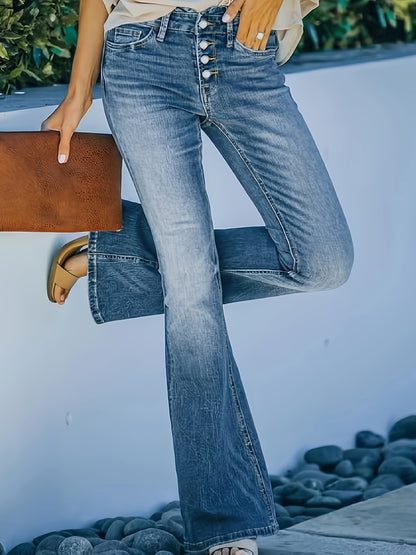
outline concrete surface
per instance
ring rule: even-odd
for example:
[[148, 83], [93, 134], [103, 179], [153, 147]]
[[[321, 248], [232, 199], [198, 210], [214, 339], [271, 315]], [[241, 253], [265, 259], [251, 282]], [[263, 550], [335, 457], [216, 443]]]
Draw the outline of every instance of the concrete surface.
[[301, 523], [281, 531], [275, 536], [258, 538], [259, 555], [270, 555], [274, 554], [287, 555], [304, 555], [308, 554], [331, 555], [369, 554], [404, 555], [411, 555], [416, 554], [416, 484], [412, 484], [378, 497], [354, 504], [310, 520]]

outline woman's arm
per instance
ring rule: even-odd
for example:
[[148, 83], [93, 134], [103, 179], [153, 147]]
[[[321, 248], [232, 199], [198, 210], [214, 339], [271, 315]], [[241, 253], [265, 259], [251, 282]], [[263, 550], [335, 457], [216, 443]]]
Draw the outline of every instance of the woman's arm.
[[70, 82], [66, 96], [58, 107], [41, 125], [41, 131], [54, 130], [60, 131], [60, 142], [58, 150], [58, 161], [63, 164], [68, 160], [70, 149], [70, 140], [80, 121], [92, 104], [93, 89], [100, 71], [100, 65], [104, 34], [103, 27], [108, 14], [103, 0], [80, 0], [78, 35], [77, 45], [72, 67]]
[[[227, 9], [223, 17], [223, 21], [232, 21], [241, 10], [237, 36], [238, 40], [250, 48], [259, 50], [260, 49], [264, 50], [266, 46], [272, 27], [283, 1], [284, 0], [234, 0]], [[264, 33], [262, 39], [255, 38], [258, 32]]]

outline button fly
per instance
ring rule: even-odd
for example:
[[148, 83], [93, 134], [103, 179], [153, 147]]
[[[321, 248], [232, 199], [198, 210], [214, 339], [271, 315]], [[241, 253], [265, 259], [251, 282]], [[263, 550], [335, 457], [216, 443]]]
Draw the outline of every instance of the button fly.
[[198, 24], [200, 28], [205, 29], [208, 25], [208, 21], [207, 21], [203, 19], [198, 23]]
[[202, 75], [204, 79], [208, 79], [211, 75], [212, 74], [210, 70], [204, 70], [202, 73]]
[[205, 55], [201, 56], [200, 60], [203, 64], [207, 64], [208, 63], [210, 59], [208, 55]]
[[209, 45], [208, 41], [204, 40], [203, 40], [201, 41], [200, 41], [199, 45], [202, 50], [205, 50], [208, 46]]

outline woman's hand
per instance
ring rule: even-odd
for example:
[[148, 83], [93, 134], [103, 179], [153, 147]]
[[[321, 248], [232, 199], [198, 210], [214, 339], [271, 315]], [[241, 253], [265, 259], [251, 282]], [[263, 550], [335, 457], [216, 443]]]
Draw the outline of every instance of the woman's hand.
[[58, 150], [58, 162], [62, 164], [67, 162], [70, 154], [70, 143], [72, 136], [79, 124], [82, 118], [88, 110], [92, 103], [92, 99], [85, 100], [81, 100], [76, 97], [67, 95], [60, 105], [56, 109], [47, 119], [42, 122], [41, 129], [43, 131], [55, 130], [60, 132], [60, 140]]
[[[234, 19], [237, 13], [241, 11], [237, 35], [237, 39], [247, 47], [258, 50], [265, 50], [271, 30], [283, 0], [233, 0], [223, 17], [223, 22], [229, 22]], [[260, 32], [264, 34], [261, 40], [255, 36]]]

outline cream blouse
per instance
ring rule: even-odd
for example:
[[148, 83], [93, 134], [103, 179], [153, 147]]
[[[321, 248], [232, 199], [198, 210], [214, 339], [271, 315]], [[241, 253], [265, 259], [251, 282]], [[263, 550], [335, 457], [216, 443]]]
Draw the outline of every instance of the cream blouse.
[[[159, 18], [172, 11], [177, 7], [188, 7], [200, 12], [212, 6], [229, 5], [229, 0], [148, 0], [144, 1], [138, 0], [103, 0], [109, 15], [104, 26], [104, 32], [119, 25], [135, 22], [142, 22]], [[272, 28], [276, 30], [279, 42], [279, 47], [276, 60], [279, 66], [284, 64], [292, 55], [301, 38], [303, 31], [303, 24], [302, 19], [313, 9], [319, 6], [319, 0], [283, 0]]]

